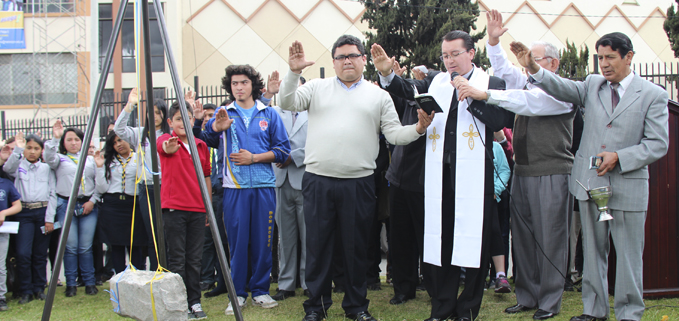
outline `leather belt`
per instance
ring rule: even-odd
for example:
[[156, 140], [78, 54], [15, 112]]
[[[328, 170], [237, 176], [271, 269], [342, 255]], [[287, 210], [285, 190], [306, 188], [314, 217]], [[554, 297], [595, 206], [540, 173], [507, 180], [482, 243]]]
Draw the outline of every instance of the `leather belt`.
[[[77, 197], [77, 202], [84, 203], [89, 201], [91, 197], [92, 196], [83, 196], [78, 198]], [[69, 197], [66, 197], [59, 194], [57, 194], [58, 197], [65, 200], [69, 200]]]
[[48, 202], [46, 201], [42, 201], [44, 202], [21, 202], [23, 210], [24, 209], [36, 209], [43, 208], [48, 206]]

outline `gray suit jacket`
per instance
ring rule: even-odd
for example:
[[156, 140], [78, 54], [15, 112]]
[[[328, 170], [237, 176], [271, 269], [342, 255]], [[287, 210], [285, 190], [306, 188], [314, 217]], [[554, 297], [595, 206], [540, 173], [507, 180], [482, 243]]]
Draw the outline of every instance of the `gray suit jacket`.
[[617, 152], [619, 160], [615, 168], [607, 174], [610, 178], [613, 193], [608, 204], [611, 209], [630, 211], [646, 211], [648, 206], [649, 184], [649, 175], [647, 166], [664, 156], [667, 152], [669, 143], [668, 130], [668, 95], [665, 90], [635, 74], [633, 79], [614, 111], [612, 109], [610, 88], [605, 78], [597, 74], [589, 75], [583, 83], [562, 78], [550, 72], [544, 72], [544, 77], [541, 83], [535, 84], [559, 100], [585, 107], [584, 126], [580, 147], [575, 157], [570, 184], [570, 191], [578, 200], [586, 200], [588, 197], [585, 191], [576, 183], [576, 179], [586, 185], [589, 178], [596, 176], [596, 171], [589, 169], [590, 158], [604, 151]]
[[291, 149], [290, 156], [292, 159], [292, 163], [286, 167], [281, 169], [272, 164], [276, 178], [276, 187], [281, 187], [285, 181], [287, 175], [292, 187], [297, 190], [302, 190], [302, 180], [305, 169], [304, 161], [305, 157], [305, 147], [307, 135], [307, 127], [308, 115], [306, 111], [298, 113], [294, 126], [292, 124], [292, 113], [277, 106], [273, 107], [279, 114], [287, 132], [289, 139]]

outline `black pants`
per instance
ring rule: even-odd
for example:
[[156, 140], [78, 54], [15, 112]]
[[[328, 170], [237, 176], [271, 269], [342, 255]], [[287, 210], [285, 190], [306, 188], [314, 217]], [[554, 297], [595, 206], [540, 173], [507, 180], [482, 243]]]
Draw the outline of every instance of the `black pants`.
[[443, 180], [442, 225], [441, 267], [425, 263], [422, 267], [426, 289], [432, 299], [431, 302], [432, 306], [431, 317], [444, 319], [448, 318], [465, 317], [475, 320], [478, 315], [484, 292], [485, 278], [488, 272], [489, 260], [489, 236], [491, 232], [491, 214], [496, 205], [491, 194], [484, 197], [484, 213], [482, 243], [480, 258], [480, 268], [466, 268], [465, 288], [458, 298], [458, 291], [461, 272], [461, 267], [451, 265], [455, 216], [455, 195], [450, 173], [448, 168], [444, 168]]
[[[205, 230], [204, 243], [202, 257], [201, 282], [205, 283], [212, 284], [216, 281], [218, 282], [217, 277], [215, 273], [220, 263], [219, 262], [216, 250], [216, 246], [211, 233], [211, 227], [206, 225]], [[228, 256], [228, 243], [225, 241], [226, 237], [225, 228], [223, 222], [223, 205], [222, 201], [223, 197], [223, 189], [221, 185], [216, 187], [213, 183], [212, 206], [222, 242]]]
[[146, 262], [141, 246], [133, 246], [130, 250], [130, 246], [116, 245], [111, 245], [111, 258], [113, 266], [117, 274], [124, 271], [127, 265], [126, 262], [126, 250], [129, 250], [130, 263], [138, 270], [145, 270], [146, 268], [145, 264]]
[[205, 213], [191, 212], [175, 210], [163, 209], [164, 232], [167, 237], [166, 242], [168, 246], [167, 251], [168, 270], [181, 276], [186, 287], [188, 303], [189, 307], [196, 303], [200, 303], [201, 292], [200, 291], [200, 279], [202, 251], [204, 240]]
[[[154, 190], [154, 185], [147, 185], [143, 181], [139, 186], [141, 190], [138, 198], [140, 203], [139, 208], [141, 212], [148, 240], [147, 244], [148, 248], [149, 266], [149, 270], [153, 271], [157, 270], [158, 264], [158, 260], [153, 239], [154, 234], [152, 233], [151, 220], [153, 220], [153, 226], [156, 232], [159, 228], [156, 224], [156, 220]], [[149, 202], [151, 209], [151, 215], [149, 215]], [[168, 237], [166, 233], [166, 242]], [[146, 199], [148, 194], [148, 200]]]
[[303, 179], [303, 187], [305, 222], [307, 234], [306, 283], [311, 297], [303, 303], [305, 312], [328, 310], [332, 304], [331, 292], [333, 249], [335, 248], [336, 234], [340, 234], [338, 241], [342, 243], [341, 253], [345, 277], [345, 294], [342, 305], [346, 313], [357, 313], [368, 309], [369, 301], [366, 297], [367, 293], [366, 280], [367, 258], [367, 246], [369, 231], [374, 218], [375, 205], [374, 181], [372, 176], [353, 179], [340, 179], [321, 176], [306, 172]]
[[419, 278], [418, 268], [419, 264], [419, 257], [422, 256], [424, 228], [424, 193], [407, 191], [392, 185], [390, 189], [389, 199], [390, 203], [390, 230], [389, 249], [392, 260], [391, 269], [392, 282], [395, 295], [402, 294], [410, 298], [415, 297]]

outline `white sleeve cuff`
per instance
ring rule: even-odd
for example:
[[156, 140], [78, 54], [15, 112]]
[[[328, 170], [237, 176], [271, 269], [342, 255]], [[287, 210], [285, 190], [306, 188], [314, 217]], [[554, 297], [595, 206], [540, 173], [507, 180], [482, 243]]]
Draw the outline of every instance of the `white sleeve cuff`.
[[544, 77], [544, 68], [540, 68], [540, 70], [536, 73], [531, 75], [530, 77], [532, 81], [530, 82], [533, 83], [540, 83], [543, 81]]
[[378, 74], [380, 81], [381, 86], [384, 88], [388, 87], [391, 83], [395, 75], [395, 74], [396, 73], [392, 72], [387, 76], [382, 76], [381, 73], [378, 72]]

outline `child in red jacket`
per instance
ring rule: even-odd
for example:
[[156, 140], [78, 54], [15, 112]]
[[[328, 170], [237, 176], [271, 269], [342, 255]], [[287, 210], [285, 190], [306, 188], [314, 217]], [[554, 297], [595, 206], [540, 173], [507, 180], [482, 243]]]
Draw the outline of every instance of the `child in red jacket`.
[[[200, 278], [202, 251], [204, 240], [204, 229], [206, 220], [204, 203], [201, 195], [197, 176], [195, 172], [184, 126], [177, 101], [170, 107], [168, 123], [173, 130], [172, 134], [163, 134], [157, 141], [158, 152], [162, 169], [161, 202], [167, 247], [167, 262], [169, 270], [182, 276], [187, 292], [189, 311], [189, 319], [201, 319], [208, 318], [201, 308], [200, 297]], [[207, 145], [201, 140], [196, 138], [195, 140], [209, 195], [211, 195], [211, 183], [210, 179], [211, 167]], [[193, 124], [192, 110], [188, 108], [190, 118], [188, 123]]]

